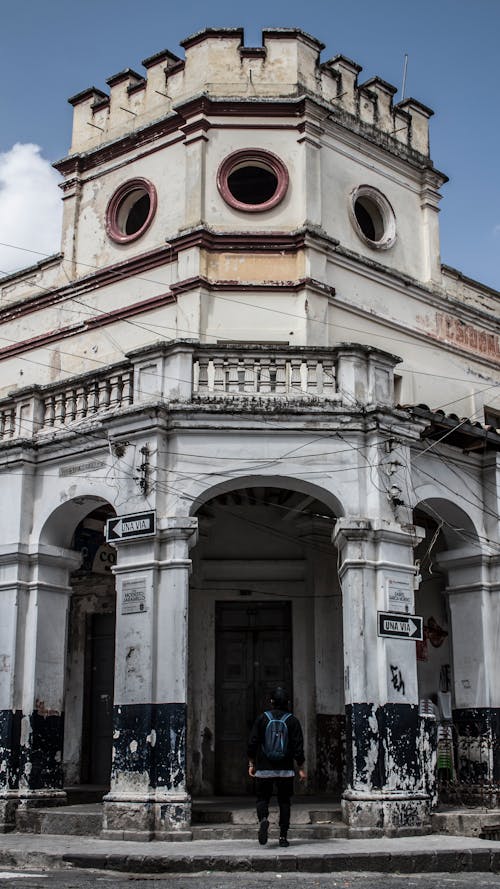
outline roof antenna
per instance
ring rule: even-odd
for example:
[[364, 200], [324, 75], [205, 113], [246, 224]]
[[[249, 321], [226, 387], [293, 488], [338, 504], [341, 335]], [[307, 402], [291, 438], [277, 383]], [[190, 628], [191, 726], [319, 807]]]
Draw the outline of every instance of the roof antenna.
[[404, 58], [403, 70], [402, 89], [402, 96], [401, 101], [403, 101], [405, 97], [406, 82], [408, 62], [408, 55], [409, 54], [405, 53]]

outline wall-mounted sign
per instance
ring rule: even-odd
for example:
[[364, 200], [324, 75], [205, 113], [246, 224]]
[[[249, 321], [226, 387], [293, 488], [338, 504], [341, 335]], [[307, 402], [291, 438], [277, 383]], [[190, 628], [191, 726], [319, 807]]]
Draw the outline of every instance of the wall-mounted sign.
[[378, 634], [380, 637], [393, 638], [398, 638], [419, 641], [423, 641], [423, 617], [409, 614], [378, 612]]
[[144, 612], [147, 611], [146, 596], [146, 578], [137, 578], [132, 580], [124, 580], [122, 584], [122, 598], [121, 613], [124, 614]]
[[59, 468], [59, 476], [64, 477], [76, 475], [85, 475], [89, 472], [104, 468], [106, 464], [99, 460], [89, 460], [81, 463], [65, 466]]
[[135, 539], [154, 535], [156, 530], [155, 511], [152, 511], [115, 517], [107, 521], [106, 536], [107, 542]]
[[400, 577], [386, 577], [387, 600], [389, 608], [397, 611], [408, 612], [413, 602], [413, 589], [412, 578], [405, 576]]

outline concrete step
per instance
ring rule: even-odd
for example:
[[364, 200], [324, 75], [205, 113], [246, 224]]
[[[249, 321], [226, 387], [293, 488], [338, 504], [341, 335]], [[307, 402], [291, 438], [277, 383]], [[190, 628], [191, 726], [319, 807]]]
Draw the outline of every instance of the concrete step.
[[437, 811], [431, 815], [432, 832], [458, 836], [477, 837], [482, 839], [495, 840], [500, 839], [500, 810], [480, 807], [466, 809], [452, 808]]
[[77, 785], [64, 787], [66, 793], [68, 805], [77, 805], [91, 803], [101, 803], [103, 798], [109, 791], [109, 785], [90, 785], [81, 784]]
[[[198, 799], [193, 802], [192, 825], [215, 825], [219, 826], [226, 824], [254, 826], [256, 821], [255, 801], [247, 798], [224, 801], [216, 798]], [[333, 802], [318, 803], [318, 800], [304, 800], [304, 798], [296, 798], [292, 804], [292, 820], [294, 824], [301, 825], [342, 823], [340, 804]], [[277, 805], [274, 800], [271, 805], [271, 812], [277, 812]]]
[[216, 824], [233, 823], [233, 815], [232, 810], [199, 808], [194, 804], [192, 811], [192, 824]]
[[[193, 802], [192, 823], [191, 828], [193, 839], [211, 840], [216, 839], [227, 839], [240, 840], [256, 838], [257, 824], [255, 802], [247, 798], [224, 801], [216, 798], [199, 799]], [[333, 838], [345, 838], [349, 835], [347, 826], [342, 822], [340, 804], [330, 801], [322, 802], [317, 799], [307, 799], [297, 797], [292, 804], [292, 826], [290, 830], [290, 838], [317, 840]], [[274, 800], [270, 810], [270, 838], [278, 839], [279, 835], [277, 805]]]
[[[247, 825], [223, 824], [213, 824], [209, 826], [201, 825], [192, 825], [191, 829], [193, 840], [255, 840], [257, 836], [257, 823], [254, 817], [253, 826]], [[340, 824], [321, 825], [315, 824], [291, 826], [288, 835], [290, 840], [296, 839], [321, 840], [334, 838], [343, 840], [349, 836], [349, 830], [346, 825]], [[279, 837], [279, 827], [271, 824], [269, 831], [269, 841], [277, 841]]]
[[98, 803], [61, 806], [44, 808], [19, 808], [16, 814], [16, 830], [28, 833], [67, 835], [90, 836], [99, 836], [102, 829], [102, 805]]

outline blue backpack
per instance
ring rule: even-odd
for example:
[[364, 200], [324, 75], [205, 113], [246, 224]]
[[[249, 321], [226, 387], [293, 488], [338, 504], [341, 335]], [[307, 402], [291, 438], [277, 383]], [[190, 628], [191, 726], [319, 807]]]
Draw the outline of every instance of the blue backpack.
[[271, 711], [266, 711], [264, 715], [268, 718], [268, 723], [265, 730], [264, 740], [262, 746], [263, 753], [269, 761], [280, 761], [286, 756], [288, 747], [288, 729], [286, 723], [292, 714], [287, 712], [278, 718], [274, 717]]

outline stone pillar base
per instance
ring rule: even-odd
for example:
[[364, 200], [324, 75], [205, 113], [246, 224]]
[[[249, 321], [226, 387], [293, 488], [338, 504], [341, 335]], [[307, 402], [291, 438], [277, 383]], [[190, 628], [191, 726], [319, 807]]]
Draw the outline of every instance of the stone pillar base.
[[0, 833], [6, 833], [14, 830], [16, 826], [16, 811], [19, 804], [19, 799], [18, 794], [14, 792], [11, 794], [4, 794], [0, 799]]
[[420, 834], [430, 832], [431, 801], [427, 794], [410, 794], [403, 792], [366, 792], [346, 791], [343, 795], [341, 803], [343, 820], [355, 833], [370, 836], [399, 836]]
[[159, 801], [153, 797], [147, 800], [115, 798], [110, 793], [103, 801], [103, 825], [101, 837], [108, 839], [139, 841], [147, 842], [154, 839], [174, 839], [179, 841], [193, 839], [190, 829], [191, 819], [191, 799], [186, 796]]

